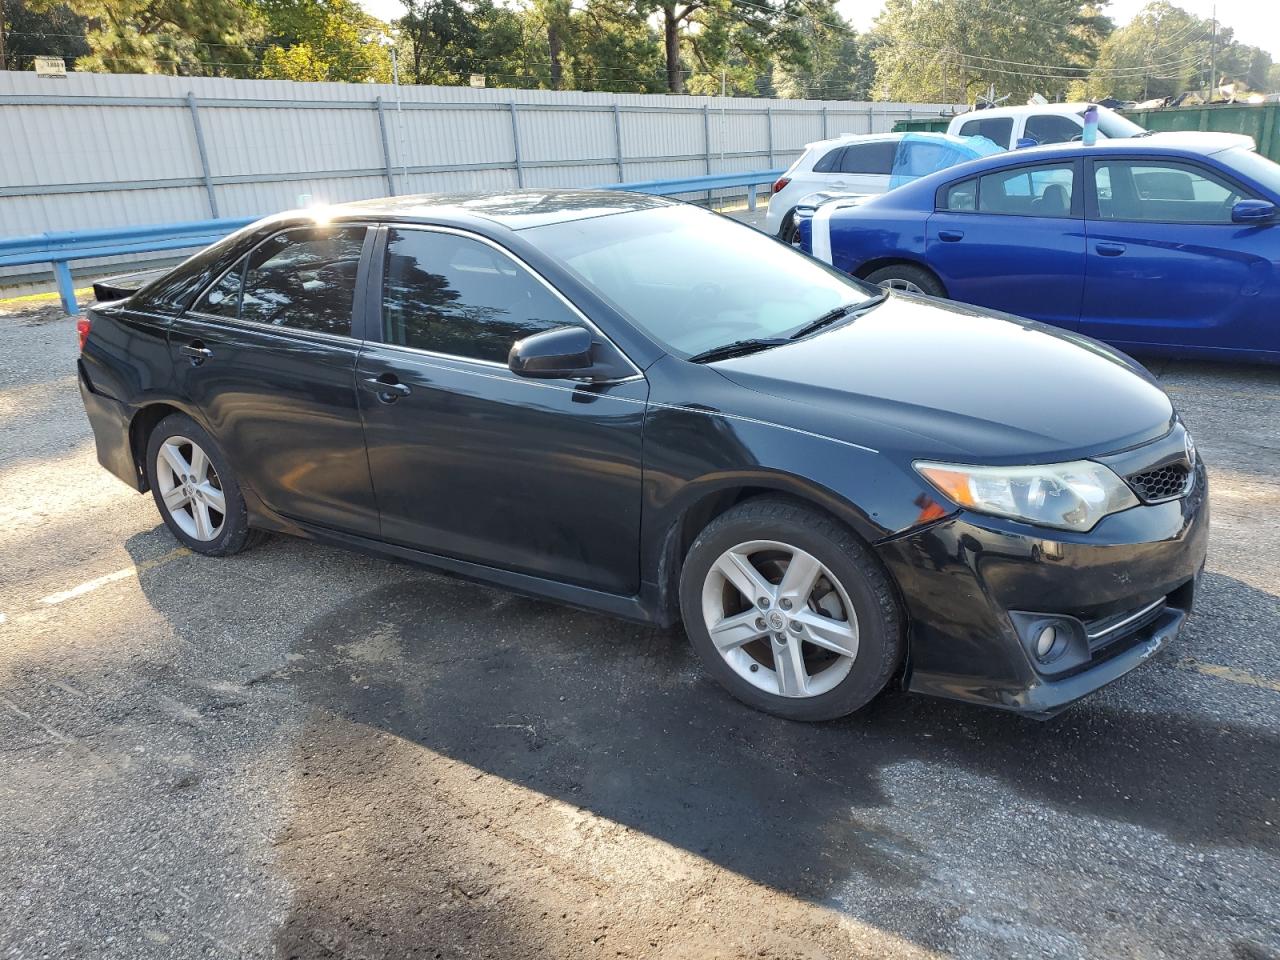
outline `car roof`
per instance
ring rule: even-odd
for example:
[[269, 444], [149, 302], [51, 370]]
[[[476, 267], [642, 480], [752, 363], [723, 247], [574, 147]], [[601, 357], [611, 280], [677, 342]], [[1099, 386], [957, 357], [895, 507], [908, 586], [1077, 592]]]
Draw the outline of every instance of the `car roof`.
[[1188, 154], [1211, 155], [1226, 150], [1243, 146], [1246, 138], [1238, 134], [1192, 131], [1155, 133], [1139, 137], [1100, 138], [1092, 145], [1086, 146], [1080, 141], [1032, 146], [997, 155], [1012, 158], [1031, 156], [1073, 156], [1079, 153], [1101, 153]]
[[511, 191], [425, 194], [370, 199], [335, 205], [324, 209], [323, 213], [329, 220], [365, 218], [379, 220], [473, 226], [479, 223], [495, 224], [513, 230], [672, 205], [677, 202], [661, 196], [606, 190], [558, 189], [528, 189]]
[[[988, 116], [995, 117], [1014, 116], [1026, 113], [1055, 114], [1072, 115], [1080, 113], [1086, 109], [1090, 104], [1086, 102], [1073, 102], [1069, 103], [1056, 103], [1019, 105], [987, 108], [980, 110], [973, 110], [957, 115], [952, 121], [963, 118], [967, 120]], [[1109, 108], [1094, 104], [1101, 110], [1109, 110]]]
[[899, 140], [909, 135], [915, 140], [924, 139], [935, 139], [951, 143], [965, 143], [966, 138], [942, 132], [932, 131], [897, 131], [866, 134], [843, 134], [835, 137], [806, 144], [805, 151], [813, 151], [840, 146], [845, 146], [858, 142], [874, 142], [892, 140]]

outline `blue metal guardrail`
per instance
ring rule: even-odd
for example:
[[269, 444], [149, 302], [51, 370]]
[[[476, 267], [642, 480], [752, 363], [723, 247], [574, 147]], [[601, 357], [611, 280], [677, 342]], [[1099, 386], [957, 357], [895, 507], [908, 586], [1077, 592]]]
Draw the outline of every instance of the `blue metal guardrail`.
[[[54, 232], [0, 239], [0, 267], [48, 263], [52, 265], [63, 309], [71, 315], [78, 314], [70, 265], [71, 261], [206, 246], [259, 218], [224, 218], [189, 222], [79, 231]], [[709, 191], [743, 186], [747, 187], [749, 209], [755, 210], [758, 185], [774, 181], [784, 171], [770, 170], [606, 185], [602, 189], [669, 195]]]

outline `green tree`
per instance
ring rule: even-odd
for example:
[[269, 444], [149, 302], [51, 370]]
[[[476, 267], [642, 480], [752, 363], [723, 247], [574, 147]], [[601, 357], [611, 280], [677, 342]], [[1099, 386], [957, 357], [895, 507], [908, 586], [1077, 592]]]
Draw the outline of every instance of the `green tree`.
[[875, 50], [877, 93], [888, 99], [934, 102], [968, 102], [991, 86], [1018, 102], [1037, 92], [1051, 99], [1064, 95], [1073, 78], [1083, 78], [1111, 22], [1095, 8], [1075, 0], [889, 0], [874, 28], [880, 42]]
[[[1123, 100], [1142, 100], [1176, 95], [1199, 86], [1209, 60], [1212, 24], [1170, 3], [1160, 0], [1144, 7], [1130, 23], [1114, 31], [1103, 44], [1083, 90], [1084, 96], [1095, 99], [1110, 96]], [[1224, 35], [1220, 30], [1219, 42], [1224, 43]]]
[[30, 69], [33, 58], [41, 55], [63, 57], [70, 65], [79, 57], [89, 54], [90, 50], [86, 37], [87, 21], [62, 3], [46, 4], [32, 3], [27, 0], [0, 0], [0, 30], [4, 35], [0, 45], [4, 49], [0, 59], [0, 69], [22, 70]]
[[[76, 70], [109, 73], [155, 73], [221, 76], [251, 76], [255, 67], [254, 45], [262, 30], [251, 10], [238, 0], [68, 0], [65, 6], [88, 23], [85, 36], [90, 52], [76, 61]], [[32, 1], [32, 9], [46, 10], [53, 5]]]
[[265, 26], [267, 46], [262, 58], [261, 75], [270, 78], [310, 81], [389, 82], [391, 78], [390, 58], [386, 48], [377, 40], [385, 35], [386, 25], [368, 15], [352, 0], [255, 0], [255, 9]]
[[871, 33], [860, 35], [838, 15], [825, 21], [815, 21], [805, 32], [805, 41], [810, 51], [809, 69], [805, 71], [791, 65], [777, 63], [774, 73], [774, 86], [779, 96], [789, 98], [866, 100], [870, 98], [875, 74], [873, 51], [879, 41], [877, 35]]

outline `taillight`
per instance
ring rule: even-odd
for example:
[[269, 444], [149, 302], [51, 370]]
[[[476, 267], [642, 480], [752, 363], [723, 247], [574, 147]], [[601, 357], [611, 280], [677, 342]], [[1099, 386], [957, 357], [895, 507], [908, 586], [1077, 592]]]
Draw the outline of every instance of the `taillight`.
[[772, 191], [775, 194], [780, 192], [790, 183], [790, 178], [786, 177], [781, 177], [773, 184]]
[[79, 342], [79, 347], [82, 352], [85, 347], [87, 339], [90, 333], [91, 325], [91, 316], [85, 315], [77, 320], [76, 326]]

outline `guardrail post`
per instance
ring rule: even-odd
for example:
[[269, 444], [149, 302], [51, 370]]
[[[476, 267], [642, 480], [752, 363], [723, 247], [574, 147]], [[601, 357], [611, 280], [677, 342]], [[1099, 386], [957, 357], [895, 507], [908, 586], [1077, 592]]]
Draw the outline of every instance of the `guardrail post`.
[[619, 103], [615, 102], [613, 105], [613, 116], [616, 152], [618, 176], [618, 183], [624, 182], [624, 163]]
[[518, 187], [523, 188], [524, 184], [523, 168], [520, 148], [519, 127], [517, 116], [517, 105], [513, 99], [509, 104], [510, 115], [513, 139], [513, 148]]
[[[704, 144], [705, 150], [704, 154], [705, 166], [705, 171], [707, 175], [711, 175], [711, 139], [709, 117], [709, 104], [704, 103], [703, 108], [704, 132]], [[708, 207], [712, 206], [713, 198], [713, 190], [707, 190], [707, 203]]]
[[388, 133], [386, 125], [385, 112], [383, 98], [379, 95], [375, 100], [375, 106], [377, 111], [386, 180], [389, 197], [397, 195], [393, 178], [391, 154], [390, 154]]
[[196, 98], [193, 92], [189, 91], [186, 98], [192, 120], [201, 168], [211, 214], [214, 219], [219, 217], [217, 202], [201, 123]]
[[750, 184], [747, 186], [748, 202], [748, 210], [753, 212], [756, 208], [757, 194], [757, 184]]
[[52, 263], [54, 271], [58, 290], [63, 309], [67, 313], [71, 315], [79, 315], [79, 310], [74, 291], [74, 285], [69, 264], [66, 260], [59, 260]]

